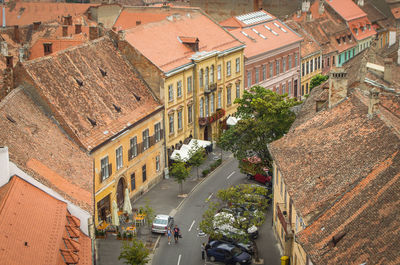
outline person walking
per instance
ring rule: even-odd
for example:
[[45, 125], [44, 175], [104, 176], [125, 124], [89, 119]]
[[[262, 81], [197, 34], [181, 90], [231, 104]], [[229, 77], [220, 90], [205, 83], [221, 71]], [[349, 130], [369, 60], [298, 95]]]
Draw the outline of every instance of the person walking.
[[168, 238], [168, 244], [170, 245], [171, 242], [172, 232], [170, 227], [168, 227], [166, 233], [166, 234]]
[[205, 243], [202, 243], [201, 246], [202, 260], [206, 259], [205, 258]]
[[180, 236], [180, 230], [177, 226], [176, 224], [173, 231], [174, 233], [175, 244], [176, 243], [178, 243], [178, 240]]

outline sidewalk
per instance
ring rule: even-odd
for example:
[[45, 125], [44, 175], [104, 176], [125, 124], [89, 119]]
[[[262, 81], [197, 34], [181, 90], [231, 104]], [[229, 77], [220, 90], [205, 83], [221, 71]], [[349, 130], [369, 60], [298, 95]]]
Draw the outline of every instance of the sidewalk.
[[[178, 197], [179, 191], [179, 185], [171, 175], [169, 179], [164, 179], [161, 181], [150, 190], [135, 201], [132, 201], [132, 208], [139, 208], [147, 204], [154, 210], [155, 214], [165, 214], [174, 215], [177, 207], [180, 205], [185, 198]], [[102, 239], [96, 240], [96, 246], [97, 250], [96, 255], [96, 264], [101, 265], [116, 264], [114, 265], [124, 264], [123, 262], [118, 260], [118, 258], [123, 241], [116, 239], [116, 235], [108, 234], [107, 239]], [[204, 179], [201, 177], [203, 169], [208, 169], [212, 163], [221, 157], [221, 150], [218, 148], [214, 148], [213, 152], [209, 153], [206, 160], [199, 168], [199, 178], [197, 178], [197, 172], [195, 167], [192, 168], [190, 175], [183, 185], [183, 193], [189, 195], [192, 190]], [[137, 235], [146, 245], [152, 249], [155, 249], [159, 236], [150, 232], [150, 228], [147, 226], [143, 226], [138, 231]], [[222, 151], [222, 160], [225, 161], [230, 155], [230, 153]]]

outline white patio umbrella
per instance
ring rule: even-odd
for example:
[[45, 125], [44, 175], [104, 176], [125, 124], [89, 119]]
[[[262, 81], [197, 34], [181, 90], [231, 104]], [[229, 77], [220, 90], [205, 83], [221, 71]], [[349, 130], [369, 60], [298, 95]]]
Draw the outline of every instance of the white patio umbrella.
[[125, 190], [125, 196], [124, 200], [123, 211], [127, 213], [128, 214], [132, 214], [132, 208], [129, 195], [129, 191], [127, 187]]
[[119, 226], [120, 225], [118, 213], [118, 207], [115, 199], [112, 204], [112, 225], [117, 226]]
[[235, 117], [232, 116], [228, 118], [226, 122], [226, 124], [232, 126], [237, 124], [238, 121], [239, 120]]

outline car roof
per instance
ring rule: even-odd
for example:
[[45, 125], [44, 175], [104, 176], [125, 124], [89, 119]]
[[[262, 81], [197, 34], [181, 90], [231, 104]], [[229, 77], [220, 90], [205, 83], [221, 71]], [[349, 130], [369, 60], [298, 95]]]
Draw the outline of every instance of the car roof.
[[170, 217], [167, 215], [159, 214], [154, 218], [159, 219], [166, 219], [166, 220]]
[[230, 251], [234, 248], [235, 248], [235, 246], [227, 243], [221, 243], [223, 244], [219, 244], [216, 248], [218, 248]]

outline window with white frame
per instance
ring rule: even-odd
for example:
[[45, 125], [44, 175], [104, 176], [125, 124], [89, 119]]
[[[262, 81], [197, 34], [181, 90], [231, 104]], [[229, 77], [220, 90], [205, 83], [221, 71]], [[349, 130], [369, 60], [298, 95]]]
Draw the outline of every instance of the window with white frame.
[[157, 172], [160, 171], [160, 157], [158, 154], [155, 159], [156, 159], [156, 170]]
[[295, 53], [294, 66], [297, 67], [298, 61], [298, 55], [296, 54]]
[[288, 69], [289, 71], [292, 67], [292, 56], [289, 56], [288, 59]]
[[187, 77], [187, 92], [190, 93], [192, 92], [192, 76], [188, 76], [190, 77]]
[[266, 80], [266, 66], [265, 63], [262, 67], [262, 80]]
[[240, 83], [236, 83], [236, 98], [240, 98]]
[[286, 58], [283, 58], [282, 61], [282, 65], [283, 69], [282, 72], [284, 73], [286, 70]]
[[174, 93], [173, 89], [173, 85], [171, 83], [168, 87], [168, 99], [169, 101], [173, 101], [173, 91]]
[[201, 118], [204, 117], [204, 99], [202, 98], [201, 97], [199, 106], [200, 110], [200, 116]]
[[146, 165], [143, 165], [142, 168], [142, 182], [144, 183], [146, 181], [147, 177], [146, 169]]
[[214, 83], [215, 79], [214, 81], [214, 65], [211, 65], [210, 70], [210, 79], [211, 83]]
[[217, 79], [220, 80], [221, 80], [221, 65], [218, 65], [217, 68]]
[[231, 76], [231, 61], [228, 61], [226, 64], [226, 68], [227, 66], [226, 72], [227, 76]]
[[280, 72], [280, 61], [276, 61], [276, 74], [277, 76]]
[[214, 93], [211, 93], [210, 103], [211, 113], [214, 113], [215, 111], [215, 107], [214, 98], [214, 96], [215, 98]]
[[143, 150], [145, 150], [149, 148], [150, 146], [149, 130], [150, 129], [147, 129], [142, 132], [143, 146]]
[[137, 156], [138, 152], [137, 151], [137, 136], [136, 136], [130, 139], [130, 150], [129, 154], [131, 160], [132, 158]]
[[169, 133], [172, 134], [174, 133], [174, 115], [172, 114], [170, 115], [169, 116]]
[[252, 84], [251, 75], [251, 71], [248, 71], [247, 74], [247, 87], [250, 88]]
[[282, 94], [285, 94], [286, 92], [285, 84], [282, 84]]
[[120, 146], [120, 147], [116, 149], [116, 170], [118, 170], [123, 167], [123, 156], [122, 152], [123, 154], [122, 146]]
[[158, 124], [157, 122], [154, 126], [155, 142], [159, 142], [161, 139], [161, 123], [159, 122]]
[[189, 124], [192, 123], [193, 119], [193, 105], [188, 105], [188, 122]]
[[208, 89], [209, 85], [209, 69], [210, 68], [206, 67], [205, 72], [205, 88]]
[[236, 73], [240, 72], [240, 58], [236, 58]]
[[205, 117], [208, 117], [209, 115], [209, 99], [207, 95], [205, 98]]
[[313, 64], [313, 59], [311, 59], [310, 62], [310, 73], [314, 71]]
[[107, 156], [102, 159], [101, 160], [101, 180], [103, 181], [108, 178], [111, 174], [111, 172], [109, 172], [109, 165], [108, 156]]
[[232, 103], [231, 100], [231, 86], [230, 86], [228, 87], [227, 88], [227, 105], [230, 105]]
[[288, 81], [288, 95], [290, 96], [291, 95], [291, 91], [292, 87], [291, 88], [292, 84], [291, 81]]
[[218, 91], [218, 104], [217, 108], [222, 108], [222, 91]]
[[271, 63], [273, 62], [269, 63], [269, 78], [273, 77], [273, 63]]
[[178, 81], [177, 84], [177, 97], [182, 97], [182, 81]]
[[257, 84], [259, 81], [259, 68], [256, 68], [255, 71], [255, 83]]
[[183, 128], [182, 125], [183, 121], [182, 110], [181, 108], [178, 112], [178, 130], [181, 130]]

